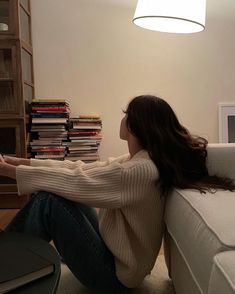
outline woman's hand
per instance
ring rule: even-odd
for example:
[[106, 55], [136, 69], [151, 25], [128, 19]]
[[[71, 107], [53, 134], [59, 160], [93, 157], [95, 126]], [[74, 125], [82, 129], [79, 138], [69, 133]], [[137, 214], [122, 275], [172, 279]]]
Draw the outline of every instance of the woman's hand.
[[1, 154], [0, 157], [0, 175], [3, 176], [9, 177], [15, 179], [16, 179], [16, 167], [5, 162], [3, 157], [2, 156]]
[[30, 159], [21, 158], [13, 157], [5, 155], [4, 154], [3, 158], [5, 162], [6, 163], [7, 163], [14, 166], [23, 165], [31, 166], [30, 165]]

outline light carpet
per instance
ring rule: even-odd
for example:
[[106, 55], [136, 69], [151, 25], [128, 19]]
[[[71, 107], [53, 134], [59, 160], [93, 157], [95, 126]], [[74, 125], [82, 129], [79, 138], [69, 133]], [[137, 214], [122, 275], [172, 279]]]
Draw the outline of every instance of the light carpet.
[[[133, 294], [175, 294], [174, 289], [171, 281], [168, 276], [168, 272], [165, 264], [164, 255], [159, 255], [157, 259], [156, 263], [151, 273], [151, 275], [147, 276], [141, 286], [130, 292]], [[57, 293], [58, 294], [94, 294], [94, 292], [84, 287], [73, 275], [65, 264], [61, 264], [61, 277], [58, 288]]]

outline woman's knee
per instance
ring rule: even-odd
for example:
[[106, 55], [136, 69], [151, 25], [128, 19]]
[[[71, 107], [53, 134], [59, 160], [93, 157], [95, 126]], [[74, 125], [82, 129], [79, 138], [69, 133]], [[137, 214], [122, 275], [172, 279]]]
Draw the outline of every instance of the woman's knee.
[[32, 199], [39, 201], [44, 200], [50, 200], [56, 198], [56, 199], [61, 197], [59, 197], [59, 196], [50, 192], [44, 191], [40, 191], [36, 192], [31, 195]]

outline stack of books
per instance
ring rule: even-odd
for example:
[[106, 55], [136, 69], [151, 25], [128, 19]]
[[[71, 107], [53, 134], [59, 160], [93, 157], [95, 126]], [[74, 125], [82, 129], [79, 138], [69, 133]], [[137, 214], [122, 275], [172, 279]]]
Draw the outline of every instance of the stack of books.
[[53, 100], [45, 99], [35, 99], [31, 104], [31, 140], [30, 144], [31, 150], [31, 157], [41, 159], [54, 159], [63, 160], [65, 156], [66, 152], [66, 147], [62, 143], [67, 140], [67, 133], [68, 121], [70, 113], [69, 105], [67, 101], [63, 99], [51, 99]]
[[79, 116], [70, 118], [69, 123], [68, 138], [68, 142], [62, 144], [67, 146], [67, 153], [65, 159], [74, 161], [77, 160], [81, 160], [85, 162], [90, 162], [94, 161], [99, 160], [98, 150], [102, 137], [101, 133], [102, 127], [102, 122], [100, 116], [96, 115], [81, 115]]
[[35, 99], [31, 104], [31, 125], [30, 148], [31, 158], [44, 159], [70, 160], [72, 161], [81, 160], [85, 162], [91, 162], [99, 160], [99, 156], [98, 151], [102, 137], [101, 131], [102, 129], [102, 121], [99, 115], [80, 115], [76, 117], [70, 117], [70, 108], [68, 102], [63, 99]]

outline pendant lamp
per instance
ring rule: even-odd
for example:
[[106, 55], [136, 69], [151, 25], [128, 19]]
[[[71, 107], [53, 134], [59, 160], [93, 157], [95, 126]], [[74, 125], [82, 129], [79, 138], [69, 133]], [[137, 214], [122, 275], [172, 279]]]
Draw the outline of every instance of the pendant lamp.
[[134, 24], [143, 28], [152, 30], [157, 31], [173, 33], [192, 33], [199, 32], [205, 29], [206, 5], [206, 0], [138, 0], [136, 9], [133, 20]]

